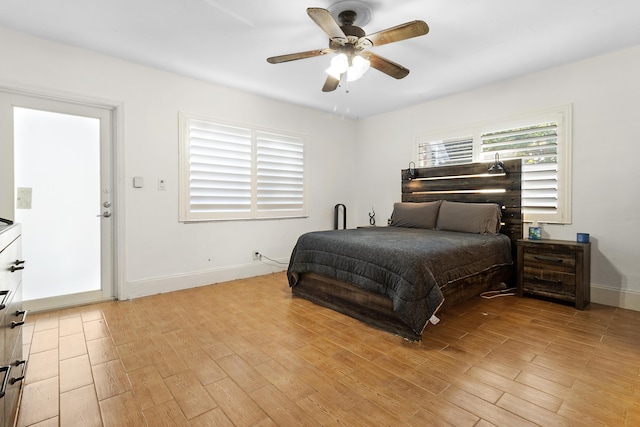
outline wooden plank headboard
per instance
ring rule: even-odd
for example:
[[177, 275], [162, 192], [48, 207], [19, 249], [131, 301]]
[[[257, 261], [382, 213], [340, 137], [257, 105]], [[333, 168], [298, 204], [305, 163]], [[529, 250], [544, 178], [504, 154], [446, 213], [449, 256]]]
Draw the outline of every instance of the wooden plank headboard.
[[521, 200], [521, 180], [522, 164], [521, 159], [503, 161], [506, 174], [488, 174], [488, 168], [493, 163], [477, 163], [449, 166], [422, 168], [415, 168], [415, 178], [409, 179], [409, 169], [402, 170], [402, 202], [423, 202], [441, 200], [482, 203], [496, 203], [502, 206], [502, 220], [501, 233], [510, 237], [512, 241], [512, 251], [516, 248], [515, 241], [523, 236]]

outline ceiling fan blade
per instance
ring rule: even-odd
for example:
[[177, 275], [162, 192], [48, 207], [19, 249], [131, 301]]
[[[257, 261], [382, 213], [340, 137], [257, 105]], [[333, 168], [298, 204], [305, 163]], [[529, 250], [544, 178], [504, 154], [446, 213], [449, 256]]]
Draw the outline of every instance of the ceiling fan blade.
[[428, 25], [423, 21], [417, 20], [409, 22], [384, 30], [366, 36], [366, 38], [372, 42], [374, 46], [378, 46], [411, 38], [424, 35], [428, 33], [429, 29]]
[[328, 75], [326, 80], [322, 89], [323, 92], [330, 92], [335, 90], [339, 86], [340, 80], [330, 75]]
[[328, 48], [324, 48], [326, 49], [321, 49], [308, 51], [289, 54], [271, 57], [267, 58], [267, 61], [272, 64], [274, 64], [291, 61], [308, 58], [319, 56], [329, 53], [333, 52], [333, 50]]
[[409, 69], [406, 68], [394, 62], [373, 53], [369, 52], [365, 52], [361, 55], [365, 57], [370, 61], [370, 66], [388, 75], [397, 79], [401, 79], [405, 77], [409, 74]]
[[345, 34], [328, 10], [321, 8], [315, 8], [307, 8], [307, 12], [309, 16], [329, 37], [333, 41], [344, 43], [347, 39]]

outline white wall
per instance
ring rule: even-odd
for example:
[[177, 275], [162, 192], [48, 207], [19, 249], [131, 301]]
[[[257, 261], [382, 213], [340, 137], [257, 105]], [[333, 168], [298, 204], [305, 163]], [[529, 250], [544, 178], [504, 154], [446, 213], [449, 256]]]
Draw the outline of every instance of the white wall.
[[590, 232], [592, 244], [592, 301], [640, 310], [640, 202], [640, 169], [637, 162], [640, 157], [640, 46], [540, 72], [360, 121], [358, 127], [360, 178], [365, 169], [376, 170], [376, 174], [359, 179], [357, 192], [364, 195], [358, 201], [355, 215], [364, 217], [373, 204], [381, 219], [390, 216], [393, 202], [400, 200], [400, 169], [406, 169], [410, 161], [417, 161], [415, 138], [418, 134], [439, 131], [468, 124], [541, 110], [566, 104], [573, 104], [573, 221], [571, 225], [543, 225], [546, 238], [574, 240], [577, 232]]
[[[258, 250], [269, 257], [287, 262], [298, 235], [306, 231], [333, 228], [333, 208], [336, 203], [354, 204], [353, 192], [345, 182], [352, 182], [355, 172], [352, 166], [355, 150], [355, 130], [353, 122], [313, 110], [274, 101], [130, 63], [84, 50], [0, 29], [0, 86], [113, 104], [120, 108], [119, 168], [121, 173], [118, 185], [121, 203], [113, 209], [119, 216], [121, 298], [127, 298], [266, 273], [283, 269], [252, 260], [251, 251]], [[302, 134], [308, 142], [308, 218], [300, 219], [184, 224], [178, 222], [178, 111], [227, 121]], [[132, 187], [132, 176], [144, 176], [145, 187], [137, 190]], [[166, 191], [158, 191], [158, 178], [166, 179]], [[349, 227], [354, 221], [348, 218]]]

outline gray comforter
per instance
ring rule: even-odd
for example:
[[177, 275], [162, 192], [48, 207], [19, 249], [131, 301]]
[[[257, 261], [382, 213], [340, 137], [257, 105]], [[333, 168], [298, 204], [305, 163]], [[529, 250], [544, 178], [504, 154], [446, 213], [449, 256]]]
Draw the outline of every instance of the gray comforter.
[[428, 321], [444, 301], [440, 288], [448, 283], [486, 270], [495, 266], [511, 264], [510, 239], [503, 235], [478, 234], [397, 227], [378, 227], [372, 228], [311, 232], [300, 236], [292, 254], [287, 273], [290, 286], [295, 286], [299, 274], [312, 272], [356, 285], [371, 292], [387, 296], [393, 301], [394, 312], [417, 334], [421, 334]]

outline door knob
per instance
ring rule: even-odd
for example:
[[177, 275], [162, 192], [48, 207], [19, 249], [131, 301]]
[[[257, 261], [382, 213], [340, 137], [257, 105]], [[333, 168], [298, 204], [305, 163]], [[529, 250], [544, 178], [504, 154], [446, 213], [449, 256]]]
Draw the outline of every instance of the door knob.
[[111, 216], [111, 212], [110, 211], [106, 211], [101, 214], [96, 216], [99, 217], [103, 217], [107, 218]]

